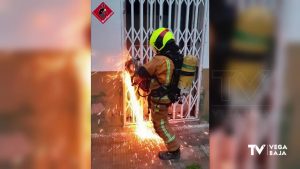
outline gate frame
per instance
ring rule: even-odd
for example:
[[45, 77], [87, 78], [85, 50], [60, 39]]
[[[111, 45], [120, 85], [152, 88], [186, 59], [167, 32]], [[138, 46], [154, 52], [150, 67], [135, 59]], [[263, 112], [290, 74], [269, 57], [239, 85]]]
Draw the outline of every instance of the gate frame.
[[[150, 4], [150, 15], [147, 19], [147, 25], [149, 23], [149, 27], [148, 31], [143, 25], [144, 21], [144, 14], [143, 7], [145, 0], [123, 0], [120, 2], [123, 10], [123, 18], [121, 22], [122, 28], [121, 26], [122, 44], [123, 44], [122, 51], [124, 60], [128, 59], [128, 56], [131, 56], [135, 53], [139, 53], [139, 56], [142, 56], [141, 61], [142, 63], [145, 58], [150, 60], [153, 56], [153, 52], [149, 47], [144, 49], [145, 41], [148, 47], [149, 45], [147, 34], [153, 31], [156, 26], [156, 22], [152, 23], [157, 19], [157, 15], [153, 15], [153, 12], [157, 13], [155, 3], [159, 4], [159, 27], [162, 27], [163, 23], [163, 4], [164, 2], [168, 3], [169, 12], [168, 13], [168, 28], [171, 29], [171, 22], [169, 22], [172, 16], [172, 6], [175, 2], [174, 16], [176, 21], [174, 21], [174, 31], [173, 31], [177, 43], [182, 40], [184, 40], [184, 46], [181, 51], [184, 55], [191, 54], [198, 56], [199, 61], [198, 68], [198, 75], [193, 84], [190, 94], [184, 99], [184, 103], [181, 105], [180, 118], [176, 119], [175, 115], [176, 111], [177, 102], [172, 105], [172, 117], [169, 122], [188, 121], [199, 121], [200, 93], [201, 95], [203, 60], [205, 48], [206, 38], [208, 35], [209, 0], [146, 0], [146, 2]], [[128, 111], [127, 91], [125, 91], [125, 85], [123, 82], [123, 126], [135, 124], [135, 118], [133, 112], [131, 112], [132, 122], [127, 122], [127, 109]], [[139, 8], [140, 12], [139, 19], [141, 29], [137, 30], [134, 29], [134, 1], [139, 1]], [[184, 1], [187, 5], [186, 10], [185, 26], [184, 30], [180, 30], [181, 16], [181, 6]], [[126, 1], [130, 3], [131, 9], [131, 15], [130, 17], [131, 27], [126, 31]], [[190, 6], [194, 1], [197, 5], [193, 11], [193, 18], [196, 22], [192, 23], [192, 29], [188, 30], [189, 17], [190, 11]], [[202, 28], [198, 27], [199, 11], [201, 3], [203, 4], [203, 17]], [[127, 51], [126, 46], [126, 40], [134, 41], [138, 38], [140, 50], [135, 48], [134, 42], [129, 45], [131, 46]], [[183, 114], [183, 106], [188, 103], [188, 112], [184, 118]], [[200, 36], [200, 42], [198, 51], [196, 48], [196, 44], [198, 40], [198, 36]], [[189, 40], [194, 42], [190, 42], [193, 46], [189, 49], [187, 44]], [[189, 115], [194, 107], [195, 116]], [[188, 38], [188, 34], [193, 35], [193, 39]], [[192, 92], [196, 89], [196, 95], [192, 96]], [[143, 54], [149, 52], [149, 57]], [[195, 102], [190, 106], [191, 101]], [[151, 120], [151, 115], [149, 115], [149, 120]], [[192, 101], [191, 96], [194, 98]], [[148, 4], [147, 5], [147, 11], [148, 10]], [[138, 35], [135, 38], [134, 35]], [[197, 85], [194, 84], [196, 81]]]

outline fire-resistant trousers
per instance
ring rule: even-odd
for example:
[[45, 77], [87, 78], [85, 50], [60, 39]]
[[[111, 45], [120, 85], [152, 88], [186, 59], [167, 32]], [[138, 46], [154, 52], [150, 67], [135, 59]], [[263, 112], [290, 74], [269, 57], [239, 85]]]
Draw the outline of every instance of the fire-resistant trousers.
[[171, 129], [168, 120], [168, 105], [160, 104], [155, 103], [151, 102], [152, 116], [152, 120], [154, 128], [157, 134], [163, 139], [168, 151], [173, 151], [177, 150], [180, 146], [173, 131]]

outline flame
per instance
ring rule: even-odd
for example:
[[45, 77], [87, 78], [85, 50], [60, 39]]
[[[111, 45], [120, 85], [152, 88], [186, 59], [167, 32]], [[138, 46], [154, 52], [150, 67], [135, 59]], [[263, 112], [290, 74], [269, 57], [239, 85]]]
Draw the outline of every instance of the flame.
[[136, 124], [135, 133], [139, 138], [144, 139], [153, 139], [157, 141], [160, 141], [160, 139], [154, 132], [151, 125], [144, 120], [143, 106], [142, 105], [137, 96], [135, 91], [136, 91], [134, 86], [132, 86], [131, 81], [131, 77], [129, 73], [125, 71], [124, 70], [123, 75], [124, 79], [125, 87], [129, 94], [130, 99], [129, 100], [129, 107], [134, 114], [136, 119]]

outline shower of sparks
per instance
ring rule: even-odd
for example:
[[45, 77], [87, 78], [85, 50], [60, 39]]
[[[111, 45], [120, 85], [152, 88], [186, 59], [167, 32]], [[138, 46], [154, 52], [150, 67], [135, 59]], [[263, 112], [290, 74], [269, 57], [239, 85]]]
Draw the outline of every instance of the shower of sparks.
[[128, 91], [130, 99], [129, 100], [129, 107], [135, 116], [136, 120], [135, 132], [137, 136], [141, 139], [152, 139], [157, 141], [158, 142], [162, 141], [161, 140], [154, 132], [152, 128], [144, 119], [143, 107], [139, 101], [138, 97], [137, 97], [135, 88], [131, 83], [131, 78], [129, 73], [125, 71], [124, 70], [123, 75], [126, 91]]

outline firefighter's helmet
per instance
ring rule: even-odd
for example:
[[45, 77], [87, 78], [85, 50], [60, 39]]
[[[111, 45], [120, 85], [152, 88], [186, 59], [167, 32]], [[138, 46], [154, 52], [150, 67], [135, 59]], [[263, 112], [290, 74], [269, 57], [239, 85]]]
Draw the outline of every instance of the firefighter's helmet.
[[159, 28], [154, 31], [153, 32], [150, 38], [150, 46], [151, 46], [157, 50], [157, 51], [161, 51], [166, 45], [169, 42], [175, 39], [173, 33], [166, 28]]

